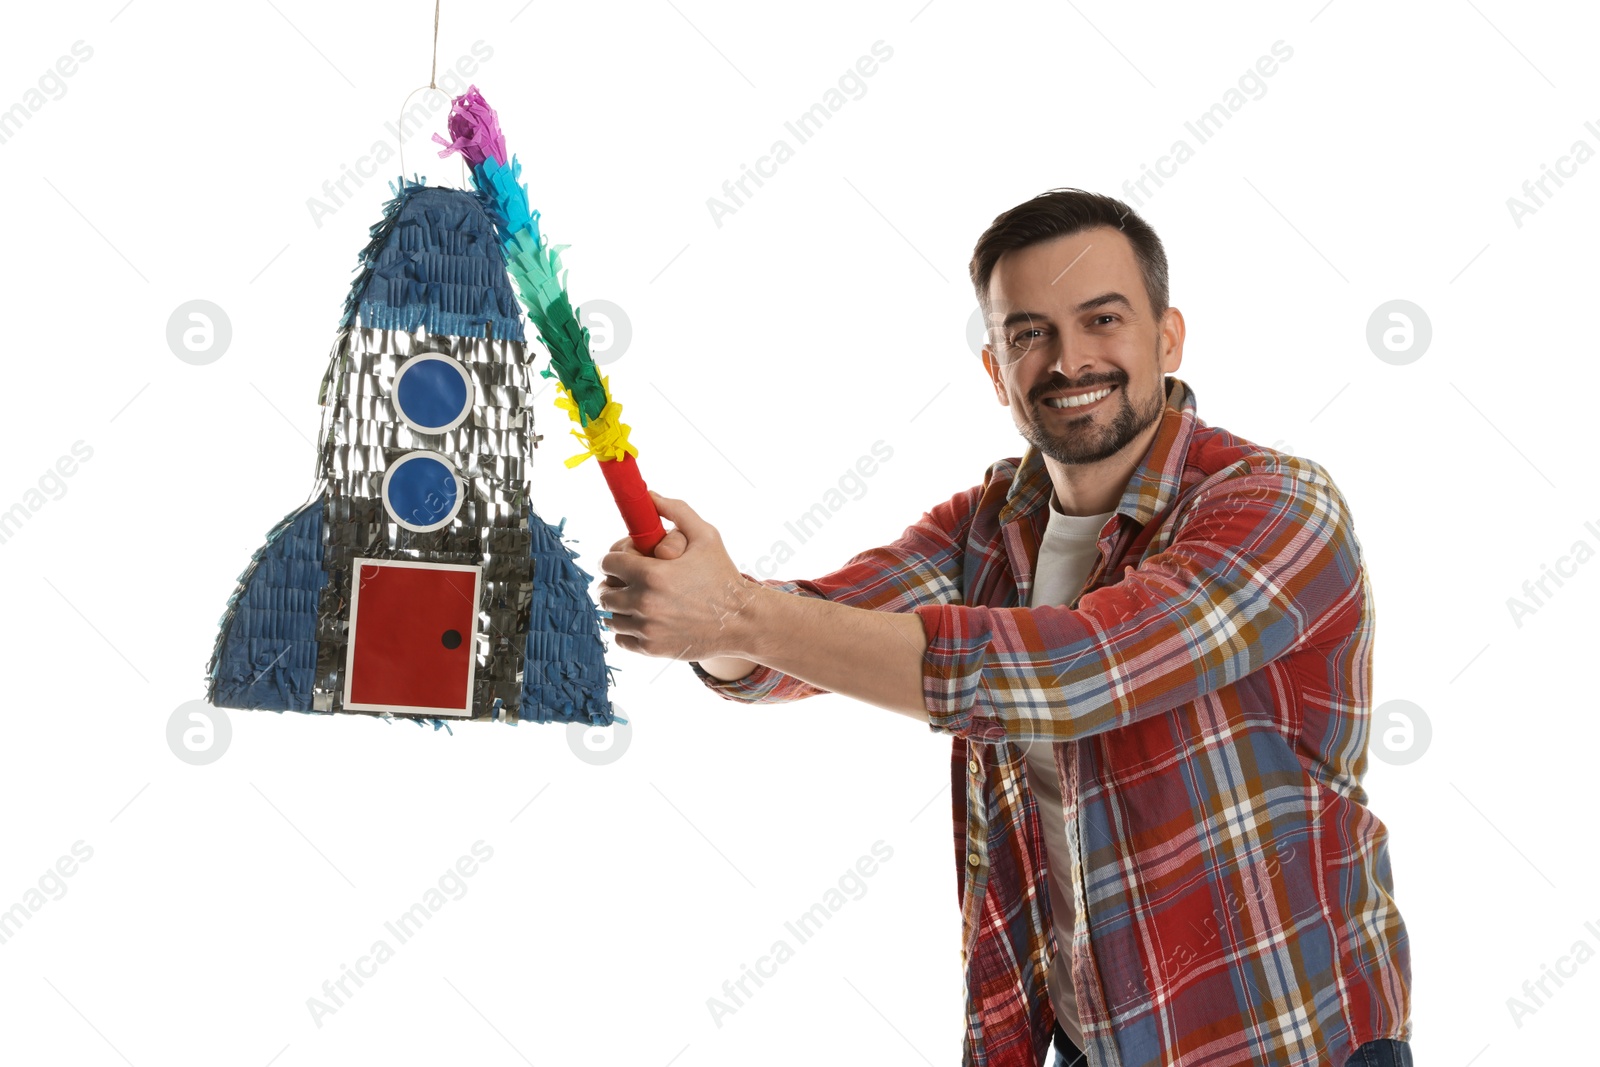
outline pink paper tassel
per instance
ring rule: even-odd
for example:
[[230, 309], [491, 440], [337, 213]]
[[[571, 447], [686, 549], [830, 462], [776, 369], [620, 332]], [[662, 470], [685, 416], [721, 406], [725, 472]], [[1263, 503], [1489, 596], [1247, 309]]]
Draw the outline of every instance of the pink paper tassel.
[[448, 121], [448, 128], [454, 140], [448, 142], [435, 132], [433, 140], [447, 147], [438, 154], [442, 158], [454, 151], [460, 151], [471, 166], [478, 167], [486, 157], [503, 164], [508, 157], [503, 135], [500, 129], [496, 111], [491, 108], [473, 84], [464, 94], [455, 99], [453, 109]]

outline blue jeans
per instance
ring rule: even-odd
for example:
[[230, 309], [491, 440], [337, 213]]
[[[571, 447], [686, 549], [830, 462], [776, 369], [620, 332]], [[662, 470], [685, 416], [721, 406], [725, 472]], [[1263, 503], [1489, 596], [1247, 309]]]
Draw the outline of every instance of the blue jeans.
[[[1408, 1041], [1381, 1039], [1358, 1046], [1345, 1062], [1344, 1067], [1413, 1067], [1413, 1061]], [[1088, 1067], [1087, 1055], [1075, 1045], [1057, 1022], [1054, 1029], [1055, 1059], [1051, 1067]]]

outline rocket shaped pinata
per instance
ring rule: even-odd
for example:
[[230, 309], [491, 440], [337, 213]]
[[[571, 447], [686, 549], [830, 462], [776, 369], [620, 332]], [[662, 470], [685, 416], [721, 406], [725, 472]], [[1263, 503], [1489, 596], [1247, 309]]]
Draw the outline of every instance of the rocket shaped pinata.
[[207, 696], [213, 707], [391, 715], [441, 722], [450, 718], [608, 725], [618, 720], [608, 699], [608, 671], [589, 576], [562, 542], [563, 526], [545, 523], [529, 504], [529, 465], [540, 435], [533, 433], [532, 349], [508, 270], [506, 244], [538, 217], [511, 219], [489, 190], [434, 187], [401, 177], [359, 260], [318, 395], [323, 409], [316, 482], [307, 501], [281, 520], [249, 562], [228, 602], [208, 669]]

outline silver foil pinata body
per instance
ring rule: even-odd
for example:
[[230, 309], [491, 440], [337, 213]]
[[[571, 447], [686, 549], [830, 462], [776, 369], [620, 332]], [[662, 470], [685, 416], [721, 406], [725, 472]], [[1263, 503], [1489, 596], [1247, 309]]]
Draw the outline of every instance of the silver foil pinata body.
[[208, 669], [207, 697], [214, 707], [407, 716], [441, 723], [451, 718], [610, 724], [615, 721], [591, 581], [562, 542], [562, 527], [544, 522], [530, 507], [528, 475], [533, 447], [530, 352], [493, 216], [494, 204], [480, 192], [429, 186], [402, 178], [362, 254], [318, 396], [324, 408], [316, 480], [308, 501], [279, 521], [243, 572], [226, 608]]

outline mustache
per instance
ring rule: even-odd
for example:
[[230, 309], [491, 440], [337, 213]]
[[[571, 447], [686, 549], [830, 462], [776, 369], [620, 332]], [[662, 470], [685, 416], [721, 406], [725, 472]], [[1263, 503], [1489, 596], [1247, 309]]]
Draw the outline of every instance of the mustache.
[[1028, 398], [1030, 402], [1037, 402], [1047, 394], [1065, 391], [1076, 391], [1109, 385], [1118, 386], [1124, 383], [1124, 377], [1088, 378], [1075, 383], [1059, 380], [1044, 384], [1031, 391]]

